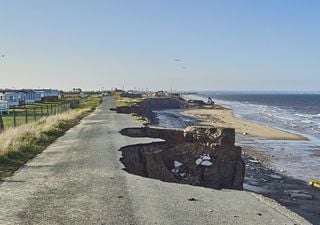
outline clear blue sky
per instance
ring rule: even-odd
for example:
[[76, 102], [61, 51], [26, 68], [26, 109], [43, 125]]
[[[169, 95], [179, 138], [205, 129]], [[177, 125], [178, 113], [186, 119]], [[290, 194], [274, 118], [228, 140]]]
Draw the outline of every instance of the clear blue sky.
[[[221, 1], [207, 0], [113, 0], [0, 0], [0, 53], [6, 56], [0, 58], [0, 88], [13, 87], [22, 88], [49, 87], [65, 89], [80, 87], [86, 89], [109, 88], [113, 87], [162, 89], [205, 90], [285, 90], [312, 91], [320, 89], [320, 1], [283, 0]], [[176, 57], [182, 61], [174, 61]]]

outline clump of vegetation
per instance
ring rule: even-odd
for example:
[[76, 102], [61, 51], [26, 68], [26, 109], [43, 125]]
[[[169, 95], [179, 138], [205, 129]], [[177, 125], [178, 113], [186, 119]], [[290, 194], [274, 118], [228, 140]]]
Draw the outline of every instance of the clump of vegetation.
[[145, 99], [143, 98], [134, 98], [122, 97], [118, 94], [114, 94], [113, 97], [115, 98], [117, 105], [117, 107], [126, 106], [132, 106], [132, 105], [143, 101]]
[[41, 152], [57, 138], [61, 136], [69, 129], [74, 126], [84, 117], [94, 110], [102, 101], [100, 97], [90, 96], [81, 107], [59, 114], [41, 118], [37, 121], [22, 125], [15, 128], [10, 128], [0, 133], [0, 179], [10, 176], [15, 171], [36, 155]]

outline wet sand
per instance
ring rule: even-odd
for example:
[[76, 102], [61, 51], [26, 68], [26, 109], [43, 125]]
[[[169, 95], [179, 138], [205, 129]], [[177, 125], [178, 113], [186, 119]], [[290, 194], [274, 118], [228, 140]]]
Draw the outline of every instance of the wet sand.
[[229, 109], [191, 109], [183, 112], [182, 111], [182, 115], [194, 117], [195, 118], [201, 120], [201, 124], [205, 125], [209, 125], [217, 127], [230, 127], [235, 128], [236, 132], [240, 134], [243, 134], [270, 140], [308, 140], [306, 137], [277, 129], [261, 124], [249, 121], [242, 119], [236, 117], [233, 112]]
[[[246, 171], [244, 183], [244, 189], [252, 192], [259, 193], [274, 200], [303, 217], [313, 224], [320, 224], [320, 189], [309, 185], [307, 182], [290, 177], [279, 171], [272, 169], [271, 163], [273, 159], [271, 155], [263, 153], [257, 149], [249, 148], [247, 146], [243, 146], [243, 156], [246, 166]], [[290, 193], [299, 193], [303, 195], [299, 197], [290, 196]], [[311, 200], [302, 196], [310, 196]]]

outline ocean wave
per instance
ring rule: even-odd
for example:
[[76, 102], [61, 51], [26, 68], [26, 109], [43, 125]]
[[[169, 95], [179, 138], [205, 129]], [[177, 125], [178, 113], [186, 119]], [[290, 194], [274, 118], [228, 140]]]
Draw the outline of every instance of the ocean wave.
[[311, 122], [314, 122], [308, 119], [305, 119], [303, 120], [300, 121], [307, 124], [313, 123]]
[[297, 113], [294, 115], [301, 117], [308, 118], [309, 119], [320, 118], [320, 114], [303, 114]]

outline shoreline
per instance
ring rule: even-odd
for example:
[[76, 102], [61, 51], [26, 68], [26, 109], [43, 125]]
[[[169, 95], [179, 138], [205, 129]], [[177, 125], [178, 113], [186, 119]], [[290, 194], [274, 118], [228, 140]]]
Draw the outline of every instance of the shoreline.
[[[244, 183], [244, 190], [253, 193], [257, 193], [274, 200], [311, 222], [317, 224], [318, 213], [314, 208], [320, 207], [320, 193], [318, 189], [308, 185], [305, 181], [293, 178], [286, 174], [286, 171], [278, 170], [272, 166], [272, 161], [276, 159], [272, 154], [255, 147], [240, 144], [243, 150], [242, 158], [246, 165]], [[143, 105], [137, 105], [141, 110], [136, 111], [143, 116], [150, 116], [150, 114], [140, 113], [149, 110], [153, 110], [158, 122], [157, 126], [173, 129], [178, 128], [185, 128], [189, 126], [205, 125], [215, 127], [231, 127], [236, 129], [236, 133], [244, 137], [267, 141], [272, 140], [304, 141], [309, 140], [302, 136], [261, 124], [249, 121], [236, 117], [230, 109], [216, 105], [201, 104], [201, 102], [189, 102], [186, 100], [187, 107], [183, 108], [179, 107], [175, 104], [170, 106], [161, 104], [154, 108]], [[134, 113], [130, 106], [124, 113]]]
[[189, 116], [197, 119], [201, 121], [201, 125], [208, 125], [216, 127], [231, 127], [236, 129], [236, 133], [248, 135], [254, 137], [271, 140], [285, 140], [308, 141], [309, 139], [301, 135], [296, 134], [285, 131], [266, 125], [250, 121], [240, 118], [236, 117], [231, 109], [223, 108], [217, 109], [187, 109], [180, 114], [185, 116]]
[[[318, 200], [320, 197], [320, 193], [318, 189], [311, 186], [305, 181], [287, 175], [285, 171], [279, 171], [272, 165], [272, 161], [275, 160], [274, 155], [246, 145], [240, 145], [243, 149], [243, 153], [242, 157], [245, 162], [246, 166], [244, 185], [244, 190], [247, 191], [260, 194], [276, 201], [314, 224], [318, 224], [318, 220], [319, 212], [315, 209], [320, 207], [320, 203]], [[267, 125], [261, 124], [236, 117], [231, 109], [221, 107], [208, 109], [187, 109], [179, 114], [183, 116], [188, 116], [199, 120], [201, 125], [208, 125], [218, 127], [233, 127], [238, 134], [255, 138], [269, 140], [278, 140], [305, 141], [310, 140], [305, 137], [275, 128]], [[295, 198], [296, 193], [298, 193]]]
[[277, 171], [272, 166], [272, 155], [266, 154], [256, 149], [245, 146], [241, 146], [243, 149], [243, 158], [246, 165], [246, 169], [244, 183], [244, 190], [247, 191], [260, 194], [264, 196], [272, 199], [306, 219], [313, 224], [319, 224], [319, 215], [320, 201], [319, 203], [320, 194], [319, 189], [311, 186], [307, 182], [287, 175], [281, 171]]
[[[259, 150], [259, 147], [256, 148], [248, 145], [240, 145], [242, 148], [242, 157], [246, 165], [245, 176], [243, 186], [244, 184], [244, 191], [260, 194], [276, 201], [290, 210], [296, 213], [311, 222], [317, 224], [318, 213], [316, 208], [320, 206], [319, 198], [320, 200], [320, 193], [318, 189], [311, 186], [305, 181], [288, 176], [285, 171], [278, 170], [272, 165], [272, 161], [275, 160], [274, 156], [270, 153]], [[161, 125], [168, 125], [163, 127], [174, 128], [169, 125], [171, 124], [178, 125], [178, 127], [185, 127], [191, 125], [200, 124], [205, 125], [204, 118], [195, 117], [188, 114], [182, 113], [200, 109], [186, 109], [186, 111], [180, 112], [175, 112], [182, 117], [189, 117], [195, 119], [194, 124], [188, 124], [183, 122], [183, 120], [179, 120], [179, 124], [171, 122], [176, 121], [176, 117], [170, 114], [162, 115], [161, 120], [167, 120]], [[291, 194], [295, 195], [297, 193], [303, 197], [292, 197]], [[279, 130], [272, 128], [272, 132], [274, 130], [279, 133]], [[290, 133], [285, 131], [285, 134], [293, 135]], [[229, 113], [233, 113], [232, 112], [229, 108]], [[208, 109], [212, 111], [216, 109]], [[297, 138], [300, 140], [301, 136]], [[266, 125], [260, 125], [266, 127]]]

